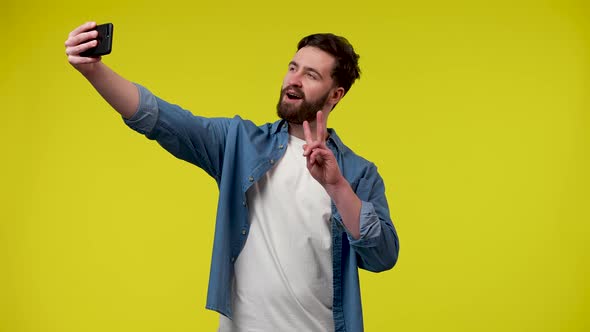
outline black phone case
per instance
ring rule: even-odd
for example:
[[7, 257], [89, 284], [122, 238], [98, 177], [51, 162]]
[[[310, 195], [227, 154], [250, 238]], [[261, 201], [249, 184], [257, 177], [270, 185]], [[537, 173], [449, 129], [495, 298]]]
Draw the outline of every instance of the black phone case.
[[98, 35], [96, 39], [98, 42], [97, 46], [80, 53], [80, 56], [88, 57], [92, 57], [106, 55], [110, 54], [112, 50], [113, 31], [114, 29], [112, 23], [108, 23], [104, 24], [98, 25], [93, 30], [98, 30]]

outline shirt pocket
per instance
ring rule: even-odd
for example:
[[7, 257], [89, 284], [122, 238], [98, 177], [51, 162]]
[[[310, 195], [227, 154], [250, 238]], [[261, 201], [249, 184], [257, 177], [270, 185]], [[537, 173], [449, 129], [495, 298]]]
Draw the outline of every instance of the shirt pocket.
[[367, 179], [363, 177], [356, 182], [356, 189], [354, 185], [352, 187], [359, 198], [360, 200], [368, 202], [370, 197], [372, 186], [371, 182]]

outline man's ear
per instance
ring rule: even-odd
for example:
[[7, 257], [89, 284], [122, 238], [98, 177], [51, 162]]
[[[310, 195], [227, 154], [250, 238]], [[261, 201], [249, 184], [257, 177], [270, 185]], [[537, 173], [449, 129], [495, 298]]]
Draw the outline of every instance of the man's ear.
[[338, 88], [334, 89], [330, 96], [330, 100], [331, 104], [335, 106], [344, 96], [345, 95], [345, 91], [343, 87], [336, 87]]

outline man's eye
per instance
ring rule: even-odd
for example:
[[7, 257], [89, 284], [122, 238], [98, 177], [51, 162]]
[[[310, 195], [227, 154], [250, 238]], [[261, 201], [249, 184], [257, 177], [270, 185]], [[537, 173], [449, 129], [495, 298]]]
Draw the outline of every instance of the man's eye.
[[318, 78], [312, 73], [307, 73], [307, 76], [312, 79], [315, 80]]

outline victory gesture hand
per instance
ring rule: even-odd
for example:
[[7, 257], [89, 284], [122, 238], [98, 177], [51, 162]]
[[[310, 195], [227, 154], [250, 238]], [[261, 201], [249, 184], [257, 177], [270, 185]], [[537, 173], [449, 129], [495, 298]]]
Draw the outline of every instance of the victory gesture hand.
[[307, 167], [313, 177], [327, 190], [331, 187], [336, 185], [344, 179], [341, 173], [336, 159], [333, 153], [326, 145], [325, 140], [326, 136], [325, 121], [322, 111], [318, 111], [316, 117], [316, 136], [315, 141], [312, 137], [310, 126], [308, 122], [304, 120], [303, 127], [306, 143], [303, 147], [304, 151], [303, 155], [307, 158]]

